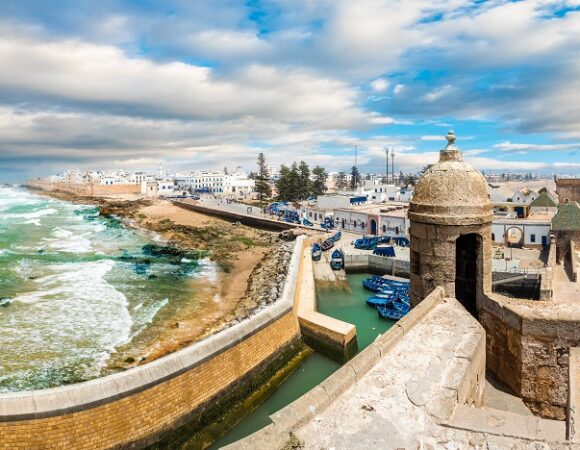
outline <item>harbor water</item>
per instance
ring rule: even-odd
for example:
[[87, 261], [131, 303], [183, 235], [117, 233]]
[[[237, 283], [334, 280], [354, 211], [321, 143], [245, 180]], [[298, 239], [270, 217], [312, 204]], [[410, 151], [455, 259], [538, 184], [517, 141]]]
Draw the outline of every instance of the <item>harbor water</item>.
[[181, 308], [194, 309], [200, 293], [196, 288], [204, 280], [215, 280], [217, 273], [213, 263], [199, 255], [177, 259], [152, 252], [151, 235], [139, 230], [126, 228], [118, 219], [101, 217], [97, 208], [52, 199], [13, 187], [1, 187], [0, 192], [0, 343], [0, 392], [39, 389], [88, 380], [120, 369], [112, 366], [111, 360], [124, 352], [130, 354], [135, 351], [134, 346], [154, 346], [157, 331]]

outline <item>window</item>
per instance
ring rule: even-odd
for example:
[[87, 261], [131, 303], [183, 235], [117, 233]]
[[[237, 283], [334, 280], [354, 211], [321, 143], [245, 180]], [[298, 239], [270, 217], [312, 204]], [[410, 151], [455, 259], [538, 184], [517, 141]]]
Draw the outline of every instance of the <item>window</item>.
[[530, 237], [531, 242], [534, 243], [536, 242], [536, 236], [535, 234], [531, 234]]
[[382, 228], [383, 233], [386, 233], [387, 231], [387, 226], [385, 225], [383, 225]]
[[491, 237], [492, 241], [495, 242], [495, 234], [493, 233], [492, 232]]
[[353, 225], [356, 229], [357, 226], [357, 222], [358, 221], [354, 220]]

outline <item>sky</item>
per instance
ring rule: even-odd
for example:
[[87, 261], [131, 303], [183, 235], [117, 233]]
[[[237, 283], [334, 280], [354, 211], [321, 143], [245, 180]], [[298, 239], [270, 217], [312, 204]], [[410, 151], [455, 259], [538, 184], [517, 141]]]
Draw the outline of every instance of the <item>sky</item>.
[[73, 169], [98, 169], [155, 170], [161, 163], [171, 171], [242, 166], [253, 170], [259, 151], [274, 166], [302, 159], [331, 171], [351, 169], [356, 148], [361, 172], [383, 172], [385, 147], [394, 150], [396, 171], [413, 172], [436, 160], [448, 129], [454, 129], [465, 160], [485, 172], [512, 171], [580, 175], [580, 0], [547, 1], [381, 0], [131, 0], [2, 0], [0, 8], [0, 180], [11, 182]]

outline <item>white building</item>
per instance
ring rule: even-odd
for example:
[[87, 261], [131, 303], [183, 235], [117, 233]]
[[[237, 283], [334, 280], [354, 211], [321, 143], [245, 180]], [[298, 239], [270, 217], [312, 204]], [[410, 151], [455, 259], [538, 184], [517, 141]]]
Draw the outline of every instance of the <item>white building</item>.
[[512, 219], [495, 218], [492, 224], [492, 242], [496, 245], [511, 245], [519, 247], [529, 247], [531, 248], [545, 246], [550, 244], [551, 219], [542, 218], [534, 219], [529, 218], [525, 219], [512, 218]]

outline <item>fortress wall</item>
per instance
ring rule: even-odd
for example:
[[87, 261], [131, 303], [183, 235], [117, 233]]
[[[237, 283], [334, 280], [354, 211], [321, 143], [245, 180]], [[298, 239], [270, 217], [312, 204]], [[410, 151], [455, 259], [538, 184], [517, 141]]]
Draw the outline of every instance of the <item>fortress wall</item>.
[[312, 247], [308, 245], [304, 249], [302, 254], [300, 275], [295, 303], [295, 310], [297, 314], [303, 339], [306, 344], [323, 354], [342, 363], [350, 359], [358, 349], [356, 327], [351, 324], [317, 312], [317, 303], [314, 274], [311, 252]]
[[55, 191], [68, 193], [83, 196], [105, 196], [131, 194], [140, 194], [140, 185], [136, 184], [103, 185], [97, 184], [76, 184], [60, 182], [54, 183], [44, 181], [36, 180], [34, 181], [29, 181], [26, 185], [27, 187], [46, 191]]
[[380, 274], [388, 274], [408, 278], [410, 269], [410, 262], [394, 258], [385, 257], [374, 255], [370, 252], [367, 254], [345, 254], [345, 268], [347, 272], [368, 271]]
[[553, 282], [554, 272], [556, 264], [556, 239], [554, 235], [550, 235], [550, 244], [547, 261], [547, 266], [541, 277], [540, 286], [540, 294], [539, 299], [542, 301], [547, 301], [552, 300], [553, 296]]
[[238, 221], [244, 225], [270, 230], [280, 231], [298, 228], [297, 225], [282, 221], [273, 220], [268, 218], [249, 215], [223, 210], [211, 208], [183, 201], [176, 200], [171, 202], [176, 206], [189, 210], [231, 221]]
[[479, 320], [486, 330], [487, 338], [487, 367], [519, 395], [533, 412], [543, 417], [561, 420], [565, 420], [568, 397], [569, 372], [569, 348], [579, 346], [580, 312], [575, 303], [531, 301], [507, 298], [497, 294], [486, 294], [478, 304]]
[[556, 192], [559, 198], [559, 204], [565, 204], [566, 200], [571, 202], [575, 201], [580, 202], [580, 179], [576, 178], [572, 178], [568, 179], [564, 178], [556, 178]]
[[264, 371], [283, 365], [292, 355], [300, 339], [298, 322], [292, 310], [292, 302], [298, 280], [299, 256], [302, 250], [303, 238], [298, 238], [282, 298], [272, 305], [244, 321], [180, 351], [130, 370], [83, 383], [38, 391], [0, 394], [0, 450], [20, 448], [86, 449], [134, 448], [148, 445], [168, 436], [168, 432], [187, 423], [199, 428], [214, 421], [240, 397], [256, 388]]

